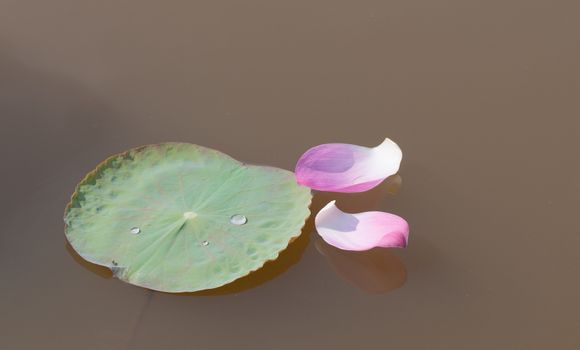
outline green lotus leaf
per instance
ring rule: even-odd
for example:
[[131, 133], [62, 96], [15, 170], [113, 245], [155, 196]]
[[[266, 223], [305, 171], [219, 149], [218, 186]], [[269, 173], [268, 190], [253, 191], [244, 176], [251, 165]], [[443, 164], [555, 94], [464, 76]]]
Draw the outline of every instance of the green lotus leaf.
[[80, 182], [65, 211], [66, 236], [72, 247], [86, 260], [112, 269], [116, 277], [131, 284], [165, 292], [187, 292], [215, 288], [233, 281], [261, 267], [267, 261], [275, 259], [300, 232], [310, 213], [311, 192], [309, 188], [298, 185], [292, 172], [272, 167], [246, 165], [218, 151], [187, 143], [165, 143], [136, 148], [106, 160]]

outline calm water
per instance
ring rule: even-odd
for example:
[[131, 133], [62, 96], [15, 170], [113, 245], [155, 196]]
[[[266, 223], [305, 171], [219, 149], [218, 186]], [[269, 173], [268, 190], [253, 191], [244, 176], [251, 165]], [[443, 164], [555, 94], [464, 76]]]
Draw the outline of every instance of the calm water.
[[[0, 189], [0, 347], [4, 349], [314, 349], [580, 349], [580, 231], [578, 221], [580, 190], [580, 79], [579, 2], [555, 0], [447, 1], [154, 1], [4, 0], [0, 2]], [[78, 180], [107, 156], [138, 145], [167, 141], [190, 142], [221, 150], [242, 161], [291, 169], [300, 155], [311, 146], [327, 142], [346, 142], [374, 146], [387, 136], [399, 143], [404, 153], [400, 175], [369, 192], [355, 195], [315, 194], [315, 210], [334, 198], [347, 211], [386, 210], [407, 218], [411, 226], [410, 246], [404, 250], [378, 250], [359, 254], [337, 251], [318, 239], [310, 220], [301, 235], [277, 261], [233, 284], [213, 291], [182, 295], [152, 292], [117, 281], [108, 270], [85, 263], [66, 245], [61, 214]]]

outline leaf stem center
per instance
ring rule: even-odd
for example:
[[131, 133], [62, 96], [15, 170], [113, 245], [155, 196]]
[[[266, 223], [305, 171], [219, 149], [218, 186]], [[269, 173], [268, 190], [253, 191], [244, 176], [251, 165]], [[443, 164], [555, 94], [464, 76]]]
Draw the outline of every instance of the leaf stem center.
[[198, 215], [197, 213], [190, 211], [183, 213], [183, 217], [187, 219], [193, 219], [197, 217]]

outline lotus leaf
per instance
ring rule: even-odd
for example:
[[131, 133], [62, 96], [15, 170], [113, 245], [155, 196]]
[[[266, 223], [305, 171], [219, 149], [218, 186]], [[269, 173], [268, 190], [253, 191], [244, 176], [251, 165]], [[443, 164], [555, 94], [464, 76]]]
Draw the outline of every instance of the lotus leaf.
[[186, 143], [164, 143], [136, 148], [107, 159], [81, 181], [65, 211], [66, 237], [80, 256], [93, 263], [109, 267], [119, 279], [135, 285], [166, 292], [188, 292], [219, 287], [260, 268], [266, 262], [276, 258], [299, 233], [310, 213], [311, 190], [296, 183], [294, 173], [282, 169], [244, 164], [218, 151]]

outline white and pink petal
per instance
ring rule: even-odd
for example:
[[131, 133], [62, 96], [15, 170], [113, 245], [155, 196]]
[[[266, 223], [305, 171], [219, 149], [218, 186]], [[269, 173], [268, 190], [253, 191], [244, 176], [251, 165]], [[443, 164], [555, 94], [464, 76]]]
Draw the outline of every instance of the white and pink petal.
[[324, 144], [313, 147], [304, 153], [297, 162], [295, 172], [298, 183], [316, 190], [331, 192], [363, 192], [375, 187], [388, 177], [398, 172], [403, 153], [396, 143], [387, 138], [379, 145], [372, 148], [349, 144], [340, 143]]
[[315, 224], [317, 232], [325, 241], [331, 245], [344, 250], [359, 251], [367, 250], [377, 247], [391, 247], [402, 248], [406, 247], [408, 243], [409, 229], [408, 223], [402, 218], [396, 215], [384, 212], [375, 211], [352, 214], [344, 212], [337, 208], [335, 201], [331, 201], [322, 209], [317, 214], [315, 220]]

